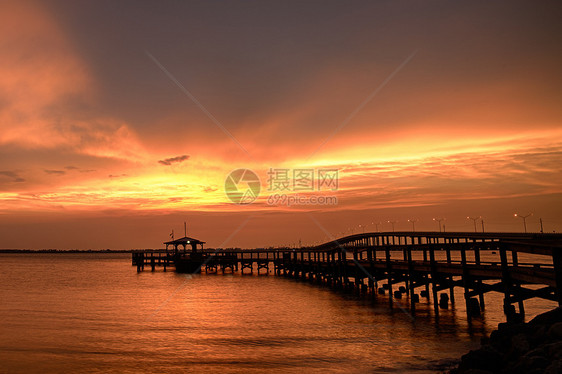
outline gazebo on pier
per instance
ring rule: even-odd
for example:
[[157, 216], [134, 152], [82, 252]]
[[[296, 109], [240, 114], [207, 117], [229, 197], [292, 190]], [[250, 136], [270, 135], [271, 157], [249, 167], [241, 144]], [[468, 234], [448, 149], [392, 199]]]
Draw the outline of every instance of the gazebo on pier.
[[183, 245], [183, 252], [186, 253], [187, 251], [187, 246], [191, 244], [191, 249], [193, 253], [197, 252], [197, 246], [200, 245], [200, 249], [203, 250], [203, 245], [206, 243], [197, 239], [185, 236], [181, 238], [166, 242], [162, 243], [166, 245], [166, 251], [168, 251], [169, 246], [173, 246], [174, 250], [174, 253], [178, 253], [178, 247]]

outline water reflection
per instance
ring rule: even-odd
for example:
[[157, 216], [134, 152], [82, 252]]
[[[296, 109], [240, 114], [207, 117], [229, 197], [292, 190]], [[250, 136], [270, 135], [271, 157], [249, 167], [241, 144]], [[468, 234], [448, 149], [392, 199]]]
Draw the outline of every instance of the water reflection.
[[[0, 357], [7, 372], [66, 372], [70, 371], [159, 372], [191, 371], [252, 372], [389, 372], [433, 372], [441, 362], [457, 358], [479, 344], [479, 340], [503, 320], [501, 294], [486, 293], [487, 308], [483, 317], [467, 323], [462, 293], [456, 292], [454, 308], [442, 309], [437, 319], [431, 305], [423, 297], [416, 308], [415, 319], [411, 318], [407, 299], [395, 300], [393, 308], [389, 308], [387, 297], [379, 295], [373, 300], [337, 293], [325, 287], [275, 276], [207, 275], [190, 276], [161, 271], [136, 273], [127, 255], [42, 254], [38, 255], [2, 255], [0, 281], [3, 285], [0, 315], [4, 318], [0, 342]], [[525, 304], [529, 313], [545, 308], [544, 304], [533, 306]]]

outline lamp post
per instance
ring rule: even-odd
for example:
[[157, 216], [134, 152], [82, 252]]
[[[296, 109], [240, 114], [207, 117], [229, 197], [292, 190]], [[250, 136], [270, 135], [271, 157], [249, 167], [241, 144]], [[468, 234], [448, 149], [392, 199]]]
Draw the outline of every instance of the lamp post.
[[473, 220], [474, 226], [474, 231], [477, 232], [477, 227], [476, 223], [478, 219], [481, 219], [481, 216], [477, 217], [473, 217], [467, 216], [467, 219], [469, 219]]
[[393, 225], [399, 221], [392, 221], [388, 220], [390, 221], [386, 221], [392, 225], [392, 230], [394, 233], [395, 229], [395, 226]]
[[527, 233], [526, 218], [532, 216], [532, 213], [530, 213], [526, 215], [519, 215], [516, 213], [515, 212], [514, 217], [518, 217], [523, 219], [524, 227], [524, 232]]
[[441, 222], [445, 220], [445, 218], [433, 218], [433, 222], [434, 221], [438, 222], [439, 228], [439, 232], [442, 232], [441, 227]]
[[412, 231], [415, 232], [415, 222], [419, 221], [417, 220], [419, 219], [407, 219], [409, 220], [407, 221], [412, 223]]

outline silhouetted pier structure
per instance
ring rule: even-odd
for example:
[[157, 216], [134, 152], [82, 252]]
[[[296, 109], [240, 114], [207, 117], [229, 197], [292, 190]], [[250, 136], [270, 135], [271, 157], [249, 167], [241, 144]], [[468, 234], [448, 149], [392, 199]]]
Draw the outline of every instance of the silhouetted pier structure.
[[[279, 264], [279, 257], [283, 250], [276, 249], [274, 250], [224, 250], [218, 251], [208, 250], [206, 251], [202, 250], [197, 252], [200, 261], [199, 268], [192, 272], [197, 273], [201, 272], [210, 273], [232, 273], [237, 272], [253, 274], [255, 268], [259, 275], [263, 269], [265, 274], [269, 274], [270, 268], [276, 268], [275, 264]], [[177, 259], [187, 253], [164, 250], [137, 250], [132, 252], [132, 265], [137, 267], [137, 271], [143, 271], [145, 267], [151, 267], [152, 271], [155, 271], [156, 267], [164, 267], [164, 271], [169, 267], [174, 267]]]
[[[491, 291], [504, 293], [504, 312], [509, 320], [524, 317], [524, 300], [536, 297], [554, 301], [562, 305], [562, 246], [562, 234], [489, 233], [387, 232], [357, 234], [341, 238], [318, 246], [296, 249], [285, 248], [277, 249], [201, 251], [199, 270], [206, 272], [231, 272], [257, 269], [258, 273], [264, 269], [267, 275], [272, 267], [275, 274], [328, 285], [334, 288], [375, 297], [381, 294], [387, 295], [389, 304], [393, 305], [394, 299], [407, 297], [412, 313], [421, 297], [432, 301], [436, 315], [451, 302], [455, 302], [454, 293], [458, 287], [462, 290], [469, 318], [479, 315], [485, 307], [484, 294]], [[159, 250], [133, 253], [133, 264], [137, 266], [150, 264], [153, 270], [157, 266], [172, 266], [175, 254], [169, 255]], [[521, 253], [530, 254], [528, 262], [518, 261]]]
[[154, 272], [156, 267], [163, 267], [164, 271], [166, 271], [168, 267], [175, 267], [174, 262], [174, 253], [164, 250], [136, 250], [132, 252], [132, 265], [137, 267], [137, 271], [139, 272], [143, 271], [145, 267], [150, 267]]
[[191, 247], [191, 253], [197, 253], [197, 247], [200, 246], [201, 251], [205, 242], [204, 242], [194, 238], [185, 236], [179, 239], [175, 239], [162, 243], [166, 246], [164, 250], [143, 250], [133, 251], [132, 256], [132, 265], [137, 267], [137, 271], [139, 272], [144, 270], [145, 266], [150, 266], [153, 272], [157, 266], [162, 266], [165, 272], [169, 266], [176, 267], [177, 259], [183, 255], [187, 254], [187, 248]]

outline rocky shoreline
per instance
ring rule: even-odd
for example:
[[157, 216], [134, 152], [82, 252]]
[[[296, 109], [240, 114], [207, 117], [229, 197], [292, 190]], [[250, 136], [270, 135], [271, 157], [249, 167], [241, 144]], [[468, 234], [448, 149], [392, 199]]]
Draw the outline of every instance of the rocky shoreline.
[[537, 316], [527, 323], [500, 323], [497, 330], [491, 333], [489, 338], [483, 338], [480, 349], [471, 351], [463, 356], [458, 367], [448, 372], [452, 374], [476, 374], [499, 373], [528, 374], [548, 373], [549, 374], [562, 373], [562, 306]]

